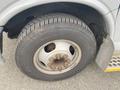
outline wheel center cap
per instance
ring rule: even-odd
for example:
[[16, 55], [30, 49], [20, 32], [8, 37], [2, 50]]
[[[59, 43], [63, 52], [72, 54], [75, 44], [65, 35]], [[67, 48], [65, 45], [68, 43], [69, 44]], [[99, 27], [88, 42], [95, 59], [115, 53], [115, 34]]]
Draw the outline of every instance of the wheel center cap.
[[56, 54], [52, 56], [51, 57], [49, 60], [48, 66], [53, 70], [56, 71], [60, 71], [65, 69], [69, 67], [70, 63], [71, 60], [70, 60], [68, 55], [67, 54], [59, 53], [60, 54]]

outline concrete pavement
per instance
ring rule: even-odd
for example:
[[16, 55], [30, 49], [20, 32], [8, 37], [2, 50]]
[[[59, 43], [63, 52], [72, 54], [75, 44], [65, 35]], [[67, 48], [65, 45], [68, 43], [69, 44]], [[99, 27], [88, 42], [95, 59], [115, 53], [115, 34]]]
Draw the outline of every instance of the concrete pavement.
[[95, 63], [93, 63], [91, 64], [80, 73], [72, 77], [65, 80], [52, 82], [42, 81], [35, 80], [28, 77], [22, 73], [20, 71], [17, 67], [15, 63], [15, 58], [14, 58], [16, 43], [16, 39], [12, 40], [8, 39], [6, 33], [4, 36], [4, 56], [6, 61], [4, 65], [0, 65], [0, 90], [120, 90], [120, 72], [112, 73], [105, 73], [100, 70]]

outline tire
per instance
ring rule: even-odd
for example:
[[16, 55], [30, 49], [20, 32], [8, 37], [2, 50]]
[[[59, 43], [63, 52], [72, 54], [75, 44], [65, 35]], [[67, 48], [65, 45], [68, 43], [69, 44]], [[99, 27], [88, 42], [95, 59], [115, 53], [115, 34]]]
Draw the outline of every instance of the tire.
[[[35, 19], [27, 24], [23, 29], [18, 38], [18, 43], [16, 51], [16, 56], [15, 54], [16, 59], [16, 63], [22, 72], [31, 77], [35, 79], [46, 80], [50, 80], [48, 81], [55, 80], [59, 80], [67, 78], [72, 76], [79, 72], [83, 69], [93, 60], [94, 60], [96, 53], [96, 42], [95, 38], [93, 34], [89, 28], [84, 22], [77, 18], [73, 16], [65, 14], [49, 14]], [[33, 58], [35, 53], [39, 47], [50, 41], [54, 40], [58, 40], [59, 39], [63, 39], [72, 41], [76, 43], [80, 46], [82, 54], [80, 62], [73, 68], [70, 70], [66, 72], [61, 74], [57, 74], [53, 75], [44, 73], [38, 70], [33, 63]]]

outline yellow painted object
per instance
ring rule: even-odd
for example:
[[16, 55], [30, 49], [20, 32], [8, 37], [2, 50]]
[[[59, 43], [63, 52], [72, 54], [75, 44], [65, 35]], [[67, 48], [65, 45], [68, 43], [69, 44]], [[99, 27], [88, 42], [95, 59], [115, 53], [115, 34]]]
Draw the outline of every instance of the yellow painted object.
[[[105, 72], [115, 72], [120, 71], [120, 52], [114, 52], [113, 56], [108, 67], [103, 71]], [[113, 65], [116, 64], [116, 66]], [[111, 66], [110, 67], [110, 65], [111, 65]]]
[[108, 68], [103, 71], [105, 72], [115, 72], [120, 71], [120, 67], [116, 67], [114, 68]]

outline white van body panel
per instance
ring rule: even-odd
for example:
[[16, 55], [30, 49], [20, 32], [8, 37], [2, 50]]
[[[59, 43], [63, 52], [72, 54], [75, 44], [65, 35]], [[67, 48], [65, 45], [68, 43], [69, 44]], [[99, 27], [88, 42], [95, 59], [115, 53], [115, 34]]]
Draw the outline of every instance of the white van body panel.
[[19, 0], [0, 0], [0, 12], [2, 12], [8, 7], [17, 1]]
[[[32, 2], [30, 1], [37, 1], [42, 2], [42, 0], [0, 0], [0, 12], [2, 12], [7, 8], [9, 7], [15, 3], [23, 1], [29, 2], [28, 1]], [[118, 8], [119, 4], [119, 2], [118, 4], [119, 0], [97, 0], [95, 1], [98, 1], [104, 4], [105, 4], [106, 8], [107, 6], [110, 11], [114, 10]], [[67, 1], [71, 2], [70, 1], [74, 2], [79, 1], [85, 1], [83, 0], [76, 0], [74, 1], [70, 0], [66, 0]], [[95, 0], [85, 0], [86, 1], [94, 2]], [[47, 0], [47, 1], [52, 2], [57, 0]], [[59, 0], [60, 3], [62, 0]], [[43, 0], [45, 1], [46, 1], [46, 0]], [[15, 7], [17, 7], [16, 5]], [[22, 4], [23, 4], [23, 3], [22, 2]], [[96, 2], [96, 4], [97, 4], [97, 3]], [[65, 0], [64, 0], [64, 1], [65, 1]]]
[[107, 6], [108, 7], [110, 11], [116, 10], [119, 6], [119, 0], [98, 0], [101, 2], [105, 4], [105, 6]]
[[115, 28], [116, 26], [115, 30], [114, 41], [116, 46], [116, 50], [120, 51], [120, 13], [119, 11], [118, 16], [116, 19], [116, 25]]
[[115, 9], [117, 9], [119, 4], [118, 1], [119, 0], [3, 0], [5, 1], [0, 1], [1, 4], [1, 2], [4, 3], [8, 2], [8, 5], [7, 3], [5, 8], [4, 4], [0, 10], [1, 11], [0, 14], [0, 26], [6, 25], [4, 24], [12, 17], [18, 13], [28, 8], [38, 5], [47, 4], [45, 3], [60, 2], [72, 2], [84, 4], [90, 6], [94, 8], [100, 12], [104, 15]]

